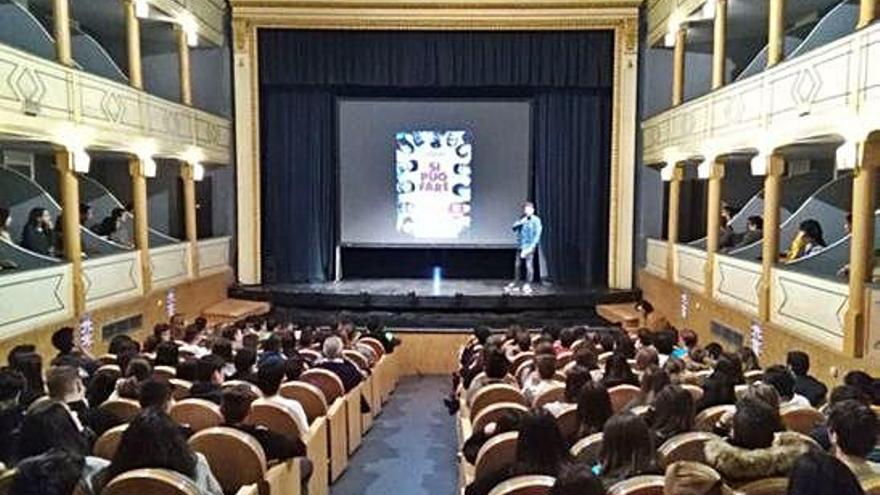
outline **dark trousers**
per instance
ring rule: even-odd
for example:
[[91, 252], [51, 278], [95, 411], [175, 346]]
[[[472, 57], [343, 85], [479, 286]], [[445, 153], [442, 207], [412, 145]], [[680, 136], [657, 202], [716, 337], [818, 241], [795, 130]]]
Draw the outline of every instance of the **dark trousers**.
[[521, 265], [525, 265], [525, 270], [526, 274], [525, 279], [525, 283], [531, 284], [534, 279], [534, 258], [536, 250], [534, 250], [526, 257], [521, 257], [521, 250], [518, 249], [515, 256], [514, 277], [515, 282], [521, 282]]

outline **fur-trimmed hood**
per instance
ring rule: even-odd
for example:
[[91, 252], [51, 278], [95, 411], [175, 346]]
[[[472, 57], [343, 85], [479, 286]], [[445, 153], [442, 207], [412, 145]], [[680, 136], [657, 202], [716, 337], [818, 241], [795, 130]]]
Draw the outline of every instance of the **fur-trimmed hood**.
[[722, 439], [708, 441], [704, 448], [706, 462], [720, 473], [724, 479], [732, 481], [742, 481], [777, 476], [785, 476], [792, 467], [797, 458], [809, 451], [811, 446], [804, 438], [795, 433], [782, 432], [777, 434], [771, 447], [763, 449], [746, 449], [734, 446]]

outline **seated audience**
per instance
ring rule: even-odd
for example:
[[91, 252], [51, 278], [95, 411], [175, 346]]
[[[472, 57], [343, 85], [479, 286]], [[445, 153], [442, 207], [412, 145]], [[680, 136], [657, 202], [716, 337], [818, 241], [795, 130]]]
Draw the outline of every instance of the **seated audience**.
[[798, 458], [791, 470], [788, 477], [787, 495], [863, 495], [864, 491], [857, 478], [840, 460], [821, 452], [810, 452]]
[[84, 458], [80, 476], [81, 486], [86, 494], [96, 494], [100, 492], [95, 489], [94, 478], [98, 472], [107, 467], [107, 461], [99, 458], [89, 456], [90, 449], [88, 440], [81, 427], [67, 407], [57, 402], [49, 400], [44, 400], [35, 404], [28, 410], [21, 427], [21, 434], [18, 446], [18, 453], [21, 459], [45, 454], [51, 451], [61, 451]]
[[787, 355], [787, 365], [795, 377], [794, 393], [806, 397], [813, 407], [820, 407], [825, 401], [825, 397], [828, 390], [825, 385], [809, 374], [810, 364], [809, 356], [805, 353], [801, 351], [790, 351]]
[[487, 495], [496, 484], [513, 477], [524, 475], [543, 475], [556, 477], [562, 469], [568, 466], [573, 462], [554, 418], [546, 412], [533, 412], [525, 415], [520, 426], [515, 459], [513, 465], [499, 473], [493, 473], [478, 479], [466, 487], [465, 495]]
[[18, 441], [19, 429], [23, 420], [25, 408], [19, 400], [25, 388], [25, 379], [18, 371], [8, 367], [2, 367], [0, 371], [0, 462], [7, 466], [13, 465], [17, 459], [16, 445]]
[[400, 339], [394, 336], [386, 329], [384, 321], [380, 318], [376, 316], [372, 316], [368, 321], [366, 327], [366, 332], [364, 336], [373, 338], [379, 341], [383, 346], [386, 353], [393, 353], [394, 349], [401, 344]]
[[667, 466], [664, 481], [664, 495], [732, 495], [736, 493], [726, 486], [719, 473], [704, 464], [690, 461], [679, 461]]
[[705, 446], [705, 455], [707, 464], [714, 468], [728, 481], [747, 481], [762, 478], [786, 475], [798, 457], [809, 450], [810, 444], [798, 434], [784, 431], [778, 411], [760, 401], [742, 400], [737, 403], [736, 411], [732, 420], [731, 436], [727, 439], [710, 440]]
[[307, 364], [300, 354], [296, 353], [293, 357], [288, 357], [285, 361], [285, 377], [286, 381], [293, 381], [298, 380], [302, 374], [307, 368]]
[[97, 365], [92, 357], [79, 346], [76, 342], [73, 328], [69, 327], [62, 327], [53, 334], [51, 340], [53, 346], [58, 352], [53, 360], [49, 363], [54, 366], [61, 365], [73, 366], [81, 369], [89, 376], [97, 369]]
[[355, 388], [358, 384], [364, 380], [362, 372], [353, 364], [343, 357], [344, 344], [341, 338], [336, 336], [331, 336], [324, 341], [322, 350], [323, 358], [318, 360], [315, 365], [316, 367], [326, 369], [337, 375], [343, 383], [346, 393]]
[[115, 391], [116, 384], [121, 377], [121, 373], [114, 368], [104, 367], [106, 368], [99, 368], [89, 381], [86, 392], [86, 399], [91, 407], [97, 407], [104, 403]]
[[625, 356], [616, 352], [608, 358], [605, 364], [605, 369], [602, 381], [606, 388], [612, 388], [616, 386], [625, 384], [637, 386], [639, 385], [638, 377], [634, 374]]
[[169, 325], [165, 323], [158, 323], [153, 328], [153, 333], [143, 342], [143, 351], [149, 353], [156, 352], [157, 347], [162, 343], [172, 341], [171, 334], [171, 329]]
[[786, 255], [786, 261], [790, 263], [803, 257], [815, 254], [821, 252], [827, 245], [824, 239], [821, 225], [814, 219], [806, 219], [799, 226], [799, 230], [796, 236], [793, 240]]
[[16, 472], [9, 488], [9, 495], [70, 495], [82, 486], [80, 482], [85, 468], [85, 458], [80, 455], [62, 450], [53, 449], [44, 454], [23, 459], [16, 467]]
[[544, 409], [556, 416], [562, 413], [567, 407], [577, 403], [578, 397], [581, 390], [586, 384], [592, 381], [589, 369], [576, 365], [570, 368], [566, 375], [564, 400], [551, 402], [544, 405]]
[[476, 431], [467, 439], [462, 447], [462, 453], [465, 459], [471, 464], [475, 464], [479, 451], [485, 443], [491, 438], [502, 433], [514, 431], [518, 431], [523, 417], [525, 413], [517, 410], [507, 410], [496, 422], [491, 422], [482, 430]]
[[670, 384], [669, 376], [659, 367], [653, 365], [648, 367], [642, 375], [639, 393], [636, 396], [630, 403], [626, 405], [626, 409], [630, 409], [641, 406], [648, 406], [652, 405], [658, 393]]
[[307, 432], [309, 428], [309, 424], [307, 416], [301, 404], [296, 400], [285, 398], [278, 394], [281, 385], [285, 377], [285, 369], [284, 362], [279, 359], [272, 359], [260, 365], [257, 375], [257, 384], [263, 394], [263, 398], [257, 400], [260, 402], [267, 402], [279, 405], [291, 413], [296, 422], [300, 432]]
[[666, 362], [676, 351], [676, 345], [678, 338], [677, 332], [674, 329], [668, 328], [655, 333], [653, 337], [653, 347], [658, 351], [659, 366], [663, 366]]
[[535, 365], [537, 372], [537, 376], [533, 376], [523, 385], [522, 390], [524, 396], [528, 404], [534, 404], [535, 399], [543, 392], [559, 385], [555, 379], [556, 367], [556, 357], [553, 355], [541, 355], [535, 357]]
[[654, 433], [655, 445], [659, 448], [664, 442], [677, 435], [691, 431], [694, 426], [695, 410], [693, 397], [687, 390], [675, 385], [669, 385], [662, 389], [653, 402], [653, 408], [649, 416], [649, 421]]
[[271, 431], [263, 426], [249, 425], [244, 422], [250, 410], [251, 404], [259, 398], [246, 385], [237, 385], [224, 390], [221, 407], [221, 411], [224, 417], [225, 425], [253, 436], [261, 445], [269, 462], [306, 456], [306, 447], [300, 439], [292, 440], [280, 434]]
[[88, 438], [91, 444], [99, 436], [107, 430], [121, 423], [119, 419], [99, 408], [90, 406], [86, 399], [86, 389], [78, 369], [68, 366], [56, 366], [48, 369], [46, 382], [49, 399], [66, 405], [77, 418], [81, 424], [89, 430]]
[[25, 387], [19, 399], [20, 403], [26, 407], [30, 406], [36, 400], [46, 395], [43, 374], [43, 361], [41, 356], [37, 353], [33, 351], [33, 346], [25, 346], [21, 348], [24, 352], [19, 352], [14, 348], [7, 361], [11, 367], [21, 373], [25, 381]]
[[601, 481], [589, 470], [577, 465], [566, 465], [560, 469], [555, 482], [549, 491], [549, 495], [605, 495], [605, 489]]
[[252, 383], [256, 383], [256, 376], [255, 367], [257, 359], [256, 353], [252, 349], [246, 348], [242, 348], [237, 351], [233, 359], [233, 363], [235, 368], [235, 372], [230, 378], [231, 380], [244, 381]]
[[175, 422], [164, 412], [157, 408], [148, 408], [141, 411], [131, 422], [123, 434], [116, 452], [109, 466], [97, 475], [96, 484], [102, 488], [114, 478], [119, 475], [132, 470], [146, 468], [170, 469], [188, 477], [197, 485], [200, 494], [209, 495], [223, 495], [223, 491], [213, 474], [206, 459], [202, 454], [193, 452]]
[[50, 213], [45, 208], [35, 207], [30, 211], [27, 222], [23, 228], [21, 237], [20, 246], [23, 248], [45, 256], [54, 256], [56, 253], [56, 238]]
[[474, 378], [467, 389], [466, 397], [468, 404], [472, 403], [474, 397], [479, 389], [486, 385], [498, 383], [504, 383], [515, 386], [517, 385], [516, 380], [508, 374], [510, 363], [499, 348], [490, 346], [483, 350], [483, 355], [482, 359], [484, 363], [483, 368], [485, 375], [480, 375]]
[[767, 368], [764, 372], [762, 378], [762, 382], [773, 386], [778, 392], [780, 399], [780, 408], [784, 408], [792, 406], [810, 406], [810, 401], [802, 395], [795, 393], [795, 378], [789, 369], [784, 366], [778, 365]]
[[749, 246], [759, 241], [763, 238], [763, 218], [760, 216], [749, 216], [746, 225], [746, 229], [739, 241], [731, 248], [735, 249]]
[[190, 392], [190, 397], [208, 400], [220, 405], [222, 397], [222, 385], [224, 381], [224, 376], [223, 371], [225, 363], [223, 359], [218, 356], [212, 354], [208, 354], [198, 359], [196, 369], [196, 380], [192, 385]]
[[834, 454], [838, 459], [851, 469], [860, 480], [880, 476], [880, 464], [867, 460], [868, 455], [873, 451], [877, 443], [877, 436], [880, 432], [876, 415], [869, 406], [857, 401], [846, 400], [837, 403], [831, 408], [828, 418], [828, 427]]
[[603, 439], [599, 463], [593, 467], [593, 471], [597, 474], [606, 486], [611, 486], [616, 483], [635, 476], [661, 473], [651, 432], [644, 420], [640, 417], [628, 412], [615, 415], [609, 419], [603, 430]]
[[180, 364], [179, 345], [175, 341], [160, 341], [155, 348], [155, 353], [154, 366], [168, 366], [176, 369], [176, 367]]
[[758, 358], [756, 354], [752, 348], [748, 346], [744, 346], [739, 349], [738, 354], [740, 358], [742, 371], [744, 372], [751, 371], [757, 371], [761, 370]]
[[116, 393], [119, 397], [128, 399], [137, 400], [139, 395], [140, 385], [147, 380], [151, 378], [153, 371], [152, 367], [149, 362], [145, 358], [137, 357], [130, 360], [125, 368], [124, 377], [117, 384], [116, 389]]
[[579, 431], [577, 437], [582, 438], [597, 433], [602, 432], [606, 423], [613, 413], [610, 397], [608, 392], [604, 385], [599, 382], [588, 382], [582, 388], [579, 394], [577, 404], [577, 415], [579, 422]]
[[637, 351], [633, 368], [635, 371], [642, 372], [650, 366], [659, 366], [660, 364], [659, 354], [656, 348], [652, 346], [646, 346], [641, 348]]

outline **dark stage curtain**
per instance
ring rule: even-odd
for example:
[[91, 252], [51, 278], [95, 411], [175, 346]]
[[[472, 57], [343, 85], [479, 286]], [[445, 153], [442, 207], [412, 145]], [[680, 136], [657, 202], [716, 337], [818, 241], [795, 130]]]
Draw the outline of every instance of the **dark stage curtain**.
[[533, 193], [546, 229], [541, 248], [546, 261], [543, 272], [555, 283], [582, 287], [606, 285], [607, 259], [608, 185], [610, 154], [611, 100], [613, 37], [610, 32], [388, 32], [261, 30], [259, 51], [261, 88], [263, 277], [266, 282], [315, 282], [329, 280], [333, 272], [338, 203], [336, 180], [336, 97], [351, 95], [401, 97], [425, 95], [459, 97], [524, 96], [533, 98]]

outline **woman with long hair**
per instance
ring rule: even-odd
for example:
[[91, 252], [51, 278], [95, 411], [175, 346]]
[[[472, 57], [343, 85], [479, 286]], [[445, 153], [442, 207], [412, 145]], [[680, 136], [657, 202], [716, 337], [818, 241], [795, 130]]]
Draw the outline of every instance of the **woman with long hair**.
[[36, 207], [30, 210], [27, 222], [23, 228], [20, 246], [41, 255], [50, 256], [54, 254], [55, 238], [51, 216], [47, 209], [40, 207]]
[[602, 382], [606, 388], [611, 388], [615, 386], [624, 384], [639, 385], [638, 377], [633, 372], [625, 356], [616, 352], [607, 359], [605, 366], [605, 370]]
[[603, 440], [600, 455], [600, 464], [594, 469], [607, 487], [621, 481], [636, 476], [648, 474], [660, 474], [654, 443], [650, 429], [642, 418], [631, 413], [626, 412], [614, 416], [607, 422], [603, 431]]
[[691, 431], [694, 426], [695, 410], [693, 397], [688, 391], [677, 385], [671, 385], [666, 387], [657, 395], [653, 405], [650, 422], [653, 429], [657, 447], [661, 446], [664, 442], [677, 435]]
[[603, 384], [596, 382], [588, 382], [582, 387], [577, 399], [577, 416], [580, 424], [577, 438], [583, 438], [590, 435], [601, 432], [609, 418], [613, 415], [612, 407], [608, 391]]

